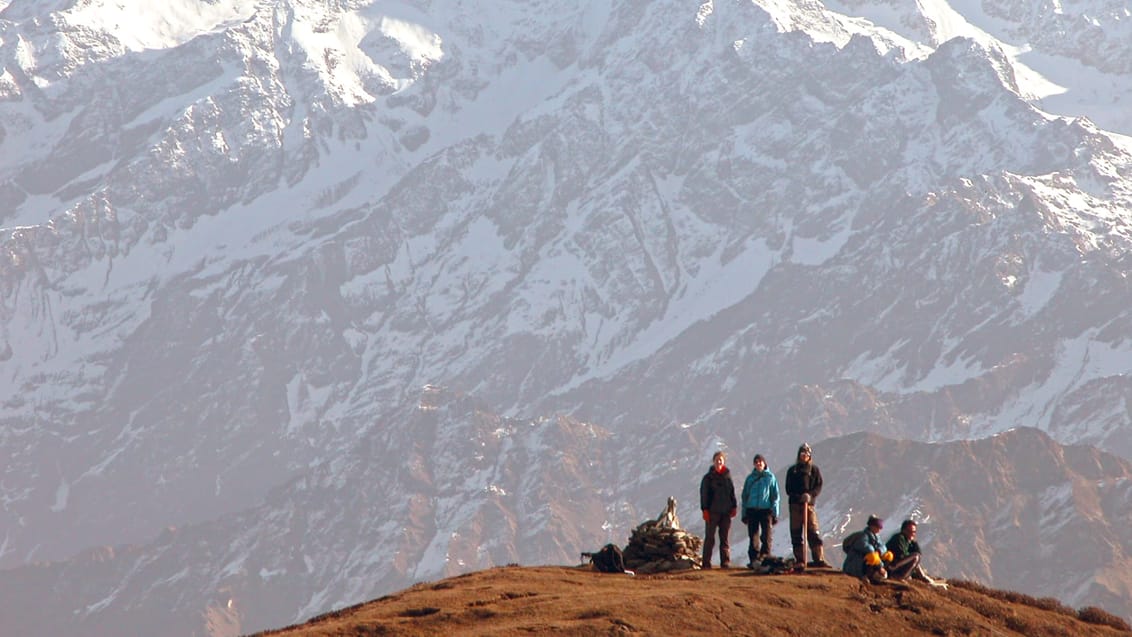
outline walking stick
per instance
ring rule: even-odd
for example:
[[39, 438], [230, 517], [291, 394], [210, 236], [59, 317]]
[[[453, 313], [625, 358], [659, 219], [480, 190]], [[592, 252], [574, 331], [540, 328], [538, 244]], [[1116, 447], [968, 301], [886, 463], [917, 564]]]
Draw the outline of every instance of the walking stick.
[[807, 493], [803, 503], [801, 520], [802, 518], [802, 564], [805, 565], [805, 556], [810, 549], [809, 542], [809, 496]]

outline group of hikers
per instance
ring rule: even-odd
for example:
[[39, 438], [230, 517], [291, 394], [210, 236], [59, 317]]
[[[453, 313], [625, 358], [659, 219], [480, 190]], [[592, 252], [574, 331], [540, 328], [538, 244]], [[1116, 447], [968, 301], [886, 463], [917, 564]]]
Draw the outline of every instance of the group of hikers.
[[[729, 536], [732, 519], [742, 510], [741, 521], [746, 524], [748, 535], [748, 568], [754, 568], [771, 556], [772, 527], [779, 522], [779, 484], [762, 454], [754, 456], [752, 470], [745, 480], [740, 497], [736, 499], [735, 488], [723, 451], [717, 451], [712, 457], [712, 465], [700, 483], [700, 506], [706, 526], [701, 568], [710, 569], [717, 536], [719, 543], [719, 564], [721, 568], [730, 568], [730, 551]], [[912, 519], [904, 520], [899, 531], [882, 544], [879, 535], [883, 528], [883, 519], [873, 515], [868, 518], [866, 528], [851, 534], [842, 543], [846, 555], [842, 568], [843, 573], [875, 582], [887, 579], [904, 580], [911, 577], [939, 586], [947, 585], [927, 575], [921, 565], [921, 551], [916, 539], [917, 523]], [[794, 559], [793, 570], [800, 572], [810, 568], [832, 568], [826, 560], [815, 504], [822, 491], [823, 482], [820, 470], [813, 462], [811, 446], [804, 443], [798, 449], [796, 461], [786, 472], [785, 487], [789, 510], [790, 533]], [[805, 562], [806, 544], [810, 550], [812, 560]]]

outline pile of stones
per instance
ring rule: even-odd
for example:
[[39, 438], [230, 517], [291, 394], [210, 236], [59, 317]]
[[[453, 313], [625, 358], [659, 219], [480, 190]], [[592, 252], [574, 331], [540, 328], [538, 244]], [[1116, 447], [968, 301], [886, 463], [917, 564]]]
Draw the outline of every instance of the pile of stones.
[[632, 532], [628, 545], [623, 551], [626, 568], [642, 574], [666, 572], [700, 568], [703, 542], [701, 538], [682, 529], [676, 513], [676, 499], [669, 497], [665, 511], [656, 520], [648, 520], [640, 525]]

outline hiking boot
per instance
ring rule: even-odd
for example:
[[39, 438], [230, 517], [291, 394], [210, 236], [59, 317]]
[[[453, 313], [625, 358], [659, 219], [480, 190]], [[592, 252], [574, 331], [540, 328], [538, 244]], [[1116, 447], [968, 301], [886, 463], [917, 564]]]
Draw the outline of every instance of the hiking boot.
[[805, 554], [804, 547], [799, 546], [795, 546], [793, 551], [794, 559], [797, 564], [804, 565], [805, 563]]
[[726, 569], [730, 568], [730, 562], [720, 562], [720, 569]]
[[800, 573], [805, 572], [806, 568], [805, 564], [801, 562], [796, 562], [792, 569], [796, 573]]
[[811, 547], [812, 560], [809, 564], [810, 567], [821, 568], [832, 568], [830, 564], [824, 560], [824, 546], [820, 545]]
[[712, 567], [710, 562], [704, 562], [701, 567], [701, 569], [706, 570], [710, 570]]
[[911, 578], [913, 579], [922, 581], [931, 586], [946, 589], [948, 589], [949, 586], [946, 579], [934, 578], [928, 575], [921, 565], [917, 564], [911, 571]]

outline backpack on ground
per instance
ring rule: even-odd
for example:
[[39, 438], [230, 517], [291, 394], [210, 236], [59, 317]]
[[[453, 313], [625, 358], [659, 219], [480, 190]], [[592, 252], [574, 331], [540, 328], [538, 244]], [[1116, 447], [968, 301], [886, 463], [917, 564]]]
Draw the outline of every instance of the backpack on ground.
[[750, 567], [758, 574], [784, 574], [791, 571], [795, 563], [793, 558], [787, 558], [771, 556], [767, 556]]
[[866, 532], [862, 529], [854, 532], [845, 537], [841, 545], [842, 550], [847, 554], [850, 552], [852, 546], [856, 544], [861, 536]]
[[591, 555], [591, 560], [596, 570], [607, 573], [622, 573], [626, 571], [622, 551], [617, 545], [610, 543], [601, 548], [599, 551]]

